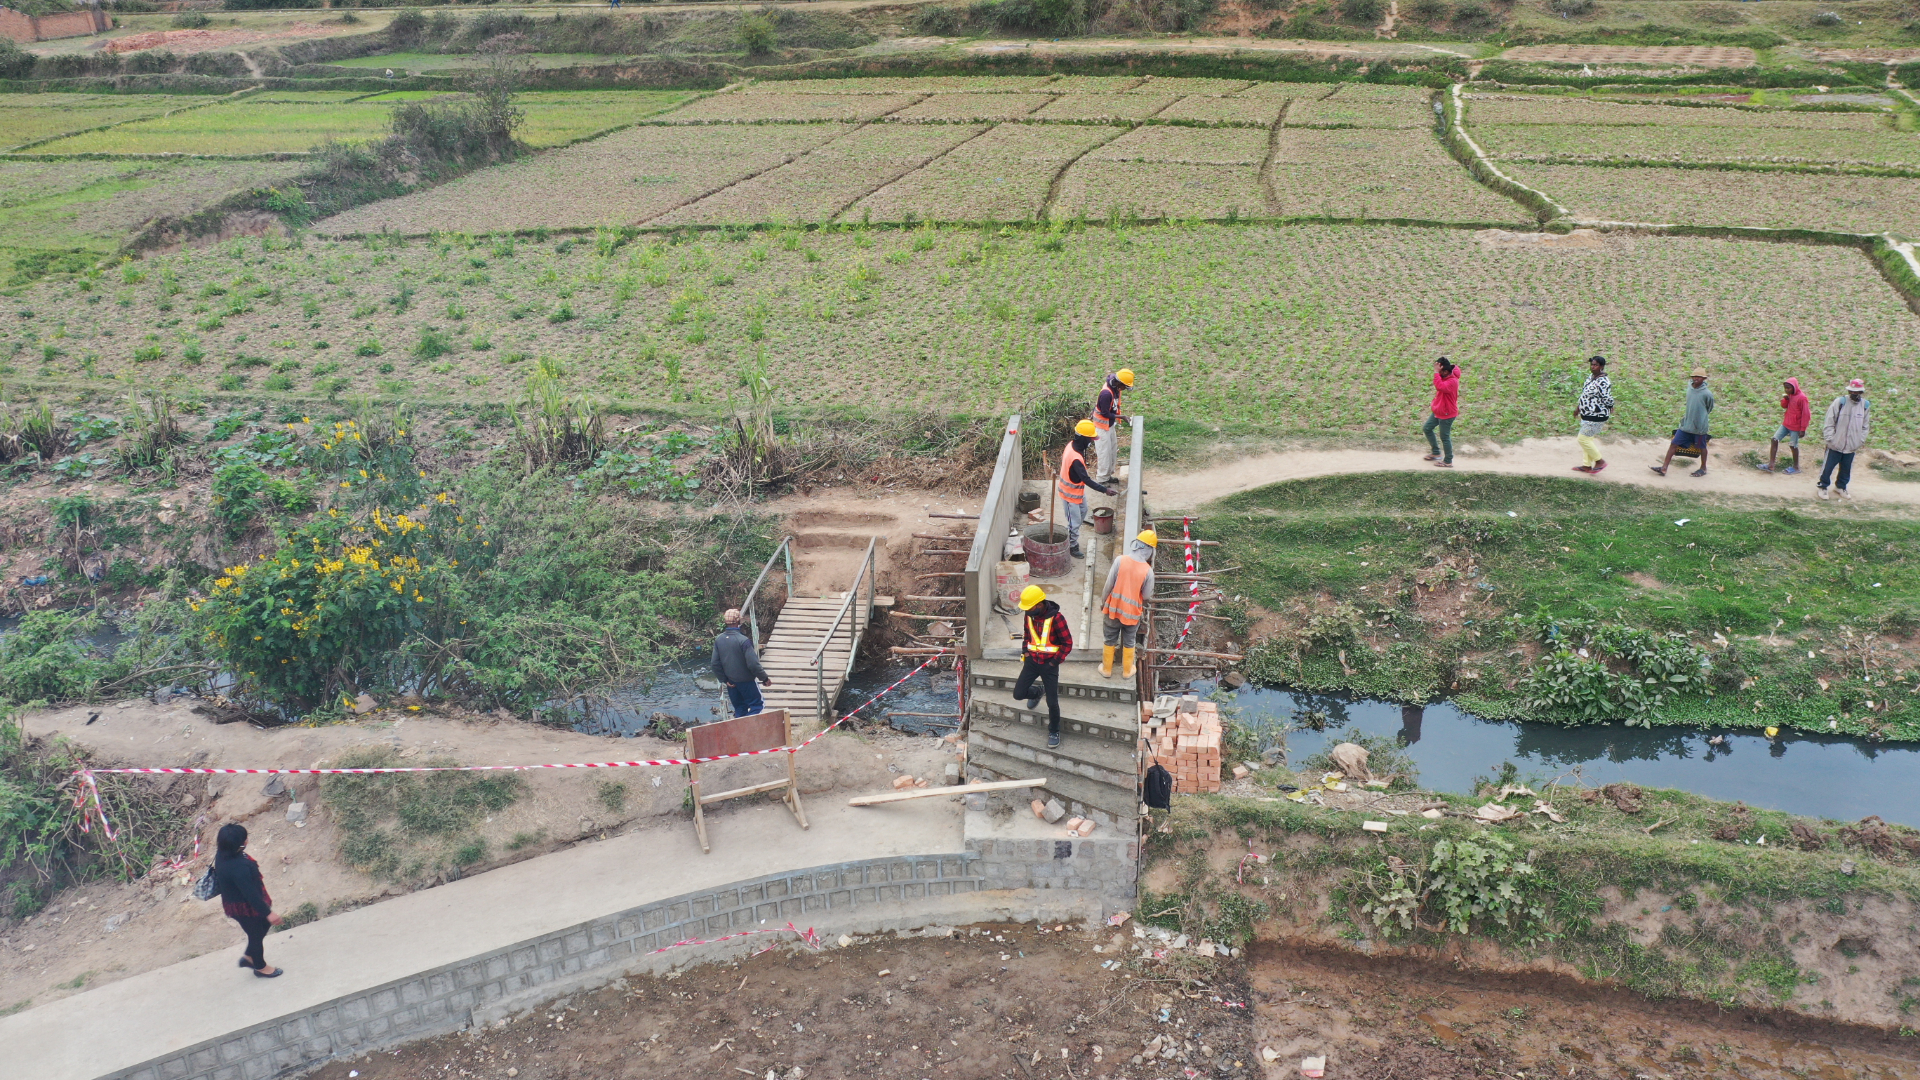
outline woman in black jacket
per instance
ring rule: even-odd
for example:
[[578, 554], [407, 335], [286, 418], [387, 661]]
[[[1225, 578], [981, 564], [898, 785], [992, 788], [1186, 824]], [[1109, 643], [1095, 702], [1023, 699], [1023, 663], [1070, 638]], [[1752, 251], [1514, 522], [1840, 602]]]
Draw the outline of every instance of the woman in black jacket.
[[258, 865], [244, 850], [248, 835], [247, 830], [237, 823], [229, 823], [219, 829], [213, 872], [225, 914], [236, 921], [246, 935], [247, 946], [238, 966], [253, 969], [254, 976], [261, 978], [278, 977], [284, 969], [267, 967], [264, 960], [263, 940], [270, 926], [280, 924], [283, 917], [272, 913], [270, 896], [267, 891]]

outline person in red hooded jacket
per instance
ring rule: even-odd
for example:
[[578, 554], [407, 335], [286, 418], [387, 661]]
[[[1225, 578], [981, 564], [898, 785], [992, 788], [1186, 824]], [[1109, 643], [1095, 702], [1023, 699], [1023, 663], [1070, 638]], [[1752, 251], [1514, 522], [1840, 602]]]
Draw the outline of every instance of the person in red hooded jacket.
[[[1436, 360], [1433, 378], [1434, 396], [1430, 405], [1430, 415], [1422, 429], [1429, 443], [1431, 452], [1422, 459], [1444, 468], [1453, 468], [1453, 448], [1450, 431], [1458, 414], [1458, 398], [1460, 369], [1444, 356]], [[1440, 438], [1436, 442], [1436, 430]]]
[[1757, 467], [1764, 472], [1773, 472], [1780, 446], [1783, 441], [1789, 442], [1793, 463], [1782, 471], [1786, 474], [1797, 474], [1799, 470], [1799, 442], [1810, 426], [1811, 416], [1810, 400], [1801, 390], [1798, 378], [1787, 378], [1783, 384], [1785, 391], [1781, 404], [1783, 411], [1783, 421], [1772, 439], [1767, 463]]

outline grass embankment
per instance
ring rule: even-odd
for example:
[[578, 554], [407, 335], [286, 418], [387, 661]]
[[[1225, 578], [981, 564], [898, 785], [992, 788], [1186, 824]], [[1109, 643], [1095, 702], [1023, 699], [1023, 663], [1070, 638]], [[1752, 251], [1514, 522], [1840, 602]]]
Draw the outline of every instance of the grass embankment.
[[[1417, 805], [1445, 808], [1441, 819], [1217, 796], [1184, 798], [1148, 843], [1149, 868], [1137, 910], [1144, 920], [1222, 941], [1254, 935], [1340, 939], [1366, 949], [1394, 945], [1437, 948], [1457, 957], [1466, 944], [1499, 946], [1502, 961], [1538, 967], [1570, 963], [1586, 978], [1613, 982], [1652, 997], [1685, 996], [1734, 1005], [1786, 1006], [1853, 1022], [1904, 1028], [1911, 1022], [1920, 989], [1891, 947], [1874, 954], [1877, 934], [1902, 932], [1920, 898], [1920, 833], [1900, 827], [1854, 827], [1718, 802], [1679, 792], [1617, 786], [1587, 794], [1568, 788], [1542, 790], [1563, 823], [1534, 812], [1504, 825], [1477, 824], [1466, 817], [1492, 796], [1433, 795]], [[1256, 775], [1268, 785], [1309, 783], [1276, 767]], [[1515, 794], [1505, 804], [1531, 812], [1537, 798]], [[1385, 834], [1364, 833], [1362, 819], [1386, 819]], [[1239, 859], [1250, 850], [1267, 858], [1247, 865], [1238, 884]], [[1493, 961], [1480, 947], [1475, 962]]]
[[1912, 558], [1920, 523], [1858, 512], [1703, 499], [1622, 485], [1500, 476], [1381, 474], [1285, 483], [1232, 497], [1207, 516], [1207, 532], [1224, 541], [1220, 564], [1240, 566], [1232, 586], [1260, 608], [1280, 614], [1285, 629], [1253, 645], [1247, 671], [1261, 681], [1413, 701], [1448, 695], [1478, 715], [1575, 722], [1627, 719], [1637, 723], [1835, 730], [1876, 739], [1920, 739], [1920, 678], [1910, 638], [1920, 623], [1920, 578]]

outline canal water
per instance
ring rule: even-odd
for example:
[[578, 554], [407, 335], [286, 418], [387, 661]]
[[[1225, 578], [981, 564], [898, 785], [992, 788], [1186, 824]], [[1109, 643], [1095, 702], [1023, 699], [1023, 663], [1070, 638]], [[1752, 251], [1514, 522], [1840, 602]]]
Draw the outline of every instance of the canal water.
[[[1419, 784], [1433, 791], [1472, 792], [1475, 779], [1498, 776], [1503, 762], [1512, 762], [1527, 781], [1542, 782], [1558, 778], [1587, 785], [1626, 782], [1648, 787], [1681, 789], [1708, 797], [1804, 815], [1852, 821], [1868, 815], [1920, 827], [1920, 747], [1785, 732], [1775, 741], [1758, 732], [1626, 727], [1618, 724], [1580, 726], [1483, 720], [1444, 702], [1420, 707], [1244, 686], [1232, 695], [1240, 720], [1271, 740], [1283, 731], [1288, 760], [1297, 762], [1342, 740], [1341, 731], [1351, 729], [1398, 740], [1419, 768]], [[1326, 715], [1324, 731], [1301, 726], [1295, 718], [1315, 711]], [[1193, 689], [1204, 694], [1214, 689], [1211, 683], [1196, 682]], [[1713, 735], [1723, 736], [1724, 745], [1708, 745]]]
[[[660, 668], [649, 681], [616, 690], [575, 725], [576, 730], [592, 734], [627, 736], [638, 734], [658, 713], [673, 717], [680, 727], [717, 720], [730, 715], [724, 691], [711, 674], [708, 655], [702, 654], [682, 658]], [[835, 706], [842, 715], [864, 705], [861, 722], [879, 721], [916, 733], [945, 734], [957, 727], [957, 685], [953, 673], [922, 670], [874, 705], [865, 703], [912, 671], [914, 666], [888, 661], [854, 671]], [[935, 714], [906, 716], [900, 713]]]

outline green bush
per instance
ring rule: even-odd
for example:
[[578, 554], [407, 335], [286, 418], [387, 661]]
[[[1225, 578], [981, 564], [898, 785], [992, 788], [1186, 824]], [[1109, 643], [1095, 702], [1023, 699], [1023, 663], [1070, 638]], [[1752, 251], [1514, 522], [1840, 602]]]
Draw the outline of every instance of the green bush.
[[738, 31], [739, 43], [747, 54], [756, 56], [769, 54], [774, 51], [777, 35], [774, 25], [767, 17], [754, 15], [741, 20]]
[[12, 632], [0, 637], [0, 696], [12, 703], [69, 701], [88, 697], [110, 670], [111, 664], [82, 639], [100, 628], [100, 618], [95, 614], [48, 610], [27, 612]]

